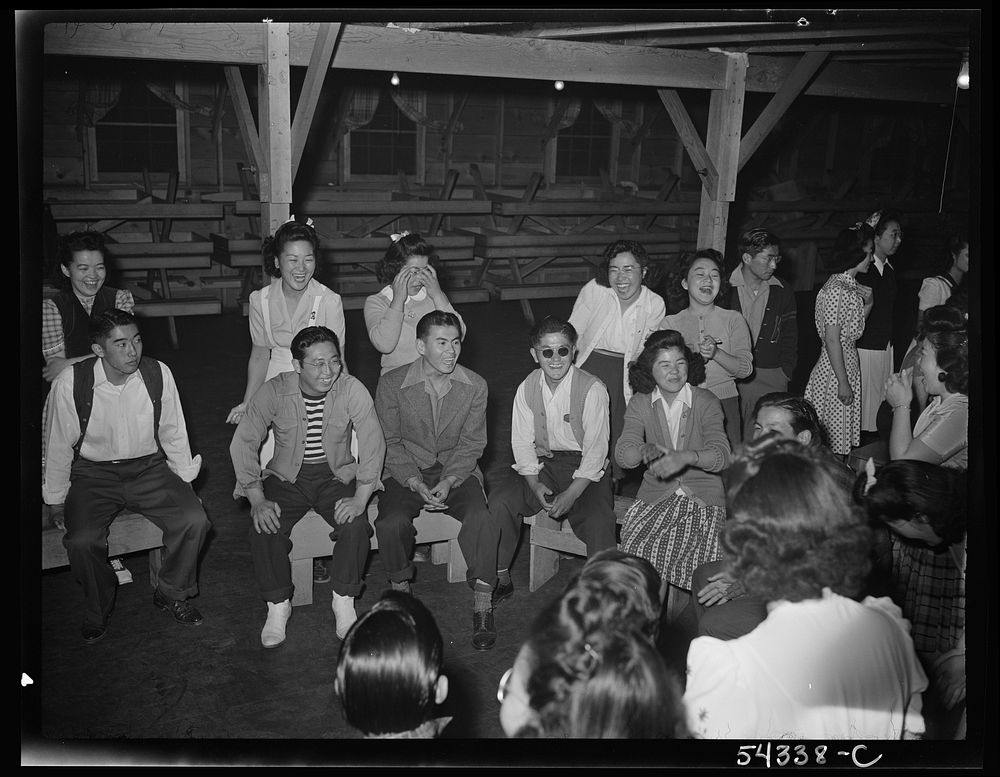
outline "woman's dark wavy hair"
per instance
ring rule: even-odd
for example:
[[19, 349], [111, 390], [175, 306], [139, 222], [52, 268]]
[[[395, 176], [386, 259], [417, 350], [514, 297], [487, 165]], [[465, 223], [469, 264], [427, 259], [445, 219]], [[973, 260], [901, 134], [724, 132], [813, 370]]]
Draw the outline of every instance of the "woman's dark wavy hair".
[[441, 673], [443, 650], [442, 637], [433, 617], [424, 604], [409, 594], [388, 590], [377, 603], [352, 626], [341, 647], [336, 670], [335, 691], [341, 701], [347, 723], [366, 734], [383, 734], [410, 731], [433, 717], [437, 680]]
[[106, 239], [103, 233], [90, 230], [72, 232], [59, 238], [58, 245], [58, 260], [57, 265], [51, 268], [51, 279], [58, 288], [68, 290], [71, 286], [70, 280], [59, 268], [60, 266], [69, 268], [73, 261], [74, 253], [80, 251], [99, 251], [107, 269], [110, 269], [108, 252], [106, 246]]
[[262, 265], [264, 272], [273, 277], [280, 277], [280, 271], [275, 264], [287, 243], [297, 241], [309, 242], [313, 248], [317, 263], [319, 263], [319, 238], [314, 228], [306, 223], [293, 220], [284, 223], [271, 235], [264, 238], [262, 242]]
[[655, 642], [658, 635], [661, 610], [660, 589], [661, 579], [655, 568], [647, 559], [627, 553], [616, 548], [609, 548], [598, 552], [588, 558], [580, 572], [568, 584], [565, 590], [568, 591], [582, 581], [594, 583], [603, 588], [606, 596], [613, 600], [615, 608], [613, 618], [624, 626], [635, 629]]
[[948, 304], [931, 307], [924, 311], [921, 321], [920, 332], [925, 342], [930, 343], [934, 348], [938, 365], [942, 371], [938, 377], [950, 392], [968, 394], [969, 371], [968, 358], [968, 332], [966, 319], [960, 310]]
[[746, 590], [769, 601], [786, 600], [795, 602], [819, 597], [826, 586], [842, 596], [855, 597], [864, 590], [871, 565], [869, 556], [873, 539], [862, 509], [852, 501], [853, 473], [836, 460], [821, 451], [771, 433], [746, 444], [731, 466], [726, 495], [730, 514], [720, 536], [728, 558], [728, 572], [743, 582]]
[[664, 290], [668, 305], [668, 313], [677, 313], [687, 308], [689, 304], [688, 291], [682, 287], [681, 283], [686, 280], [691, 267], [698, 259], [705, 258], [712, 260], [718, 267], [720, 274], [720, 289], [715, 301], [716, 305], [727, 308], [731, 288], [729, 284], [722, 253], [714, 249], [707, 248], [682, 254], [672, 270], [667, 273], [664, 284]]
[[680, 684], [649, 639], [636, 630], [624, 627], [616, 618], [617, 602], [595, 581], [579, 581], [537, 616], [526, 644], [529, 670], [525, 685], [529, 704], [536, 716], [515, 735], [522, 737], [645, 738], [683, 738], [687, 736]]
[[876, 481], [866, 492], [867, 476], [863, 470], [857, 477], [853, 491], [854, 500], [865, 509], [870, 520], [876, 523], [913, 520], [919, 515], [925, 516], [929, 525], [947, 545], [962, 540], [966, 530], [967, 514], [967, 499], [966, 472], [922, 461], [901, 459], [889, 462], [876, 470]]
[[875, 230], [869, 225], [863, 222], [841, 230], [838, 234], [829, 257], [824, 263], [824, 269], [832, 274], [842, 273], [858, 265], [866, 255], [863, 249], [864, 245], [875, 237]]
[[433, 245], [429, 244], [420, 234], [412, 233], [400, 238], [389, 246], [385, 254], [376, 267], [376, 276], [379, 282], [385, 284], [391, 284], [395, 277], [411, 256], [427, 256], [429, 266], [435, 267], [440, 283], [442, 270], [440, 260]]
[[686, 344], [682, 334], [675, 330], [659, 330], [653, 332], [647, 337], [642, 351], [634, 362], [629, 363], [628, 380], [633, 392], [649, 394], [657, 387], [652, 375], [651, 368], [660, 350], [674, 348], [681, 350], [688, 364], [688, 383], [693, 386], [699, 386], [705, 379], [705, 362], [700, 353], [693, 352]]
[[622, 239], [613, 242], [604, 249], [601, 263], [596, 270], [595, 279], [598, 284], [605, 287], [609, 287], [609, 268], [611, 260], [620, 254], [628, 252], [633, 254], [638, 263], [646, 272], [642, 283], [648, 287], [654, 286], [658, 281], [658, 268], [652, 264], [645, 248], [637, 241]]

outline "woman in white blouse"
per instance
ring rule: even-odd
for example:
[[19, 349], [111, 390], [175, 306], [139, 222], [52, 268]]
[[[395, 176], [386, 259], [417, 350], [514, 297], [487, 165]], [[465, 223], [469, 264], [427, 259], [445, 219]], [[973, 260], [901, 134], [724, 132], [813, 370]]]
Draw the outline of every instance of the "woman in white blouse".
[[[661, 296], [651, 291], [646, 284], [651, 281], [648, 255], [642, 244], [629, 240], [617, 240], [606, 247], [596, 277], [584, 285], [577, 297], [569, 320], [579, 334], [577, 366], [601, 379], [608, 389], [610, 402], [610, 435], [609, 446], [612, 451], [622, 431], [626, 405], [632, 393], [628, 383], [628, 366], [641, 350], [647, 336], [659, 325], [665, 314], [665, 303]], [[617, 483], [625, 473], [618, 464], [613, 463], [613, 480]]]

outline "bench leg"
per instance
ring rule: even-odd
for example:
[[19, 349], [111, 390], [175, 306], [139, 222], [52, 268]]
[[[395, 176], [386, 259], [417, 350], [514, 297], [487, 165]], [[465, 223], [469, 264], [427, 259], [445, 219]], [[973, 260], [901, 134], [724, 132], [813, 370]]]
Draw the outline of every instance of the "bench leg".
[[449, 548], [450, 542], [435, 542], [430, 545], [430, 559], [432, 564], [437, 565], [448, 563], [450, 558]]
[[157, 588], [159, 572], [162, 565], [162, 548], [156, 548], [149, 551], [148, 556], [149, 574], [150, 584], [154, 589]]
[[[467, 578], [468, 567], [463, 555], [457, 539], [452, 539], [447, 543], [448, 561], [448, 580], [450, 583], [461, 582], [465, 582]], [[446, 543], [440, 543], [443, 549]]]
[[291, 606], [308, 605], [313, 603], [313, 559], [306, 558], [290, 561], [292, 583], [294, 587], [294, 591], [291, 601]]
[[559, 553], [554, 550], [537, 545], [531, 543], [530, 552], [529, 591], [535, 592], [558, 572], [559, 564]]

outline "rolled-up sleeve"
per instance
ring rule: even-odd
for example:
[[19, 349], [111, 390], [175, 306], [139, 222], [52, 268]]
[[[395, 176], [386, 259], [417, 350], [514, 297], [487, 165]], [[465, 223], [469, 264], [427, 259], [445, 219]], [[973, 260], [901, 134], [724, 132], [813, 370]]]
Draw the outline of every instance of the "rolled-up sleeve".
[[176, 384], [169, 368], [161, 363], [163, 382], [162, 406], [158, 436], [171, 470], [186, 482], [192, 482], [198, 475], [201, 468], [202, 460], [200, 455], [192, 456], [183, 412]]

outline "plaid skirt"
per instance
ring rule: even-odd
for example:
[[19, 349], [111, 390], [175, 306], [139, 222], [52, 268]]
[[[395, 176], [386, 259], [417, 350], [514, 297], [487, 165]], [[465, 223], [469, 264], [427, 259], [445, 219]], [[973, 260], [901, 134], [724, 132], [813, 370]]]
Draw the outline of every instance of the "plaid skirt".
[[621, 529], [621, 550], [649, 560], [658, 571], [662, 579], [684, 590], [690, 590], [693, 572], [699, 565], [722, 558], [719, 535], [726, 518], [725, 507], [708, 505], [698, 499], [675, 493], [649, 504], [638, 499], [627, 509]]
[[931, 548], [903, 541], [892, 535], [892, 554], [894, 590], [893, 598], [902, 609], [904, 617], [910, 621], [912, 641], [918, 653], [935, 655], [947, 652], [954, 648], [965, 628], [965, 577], [947, 552], [936, 552]]

